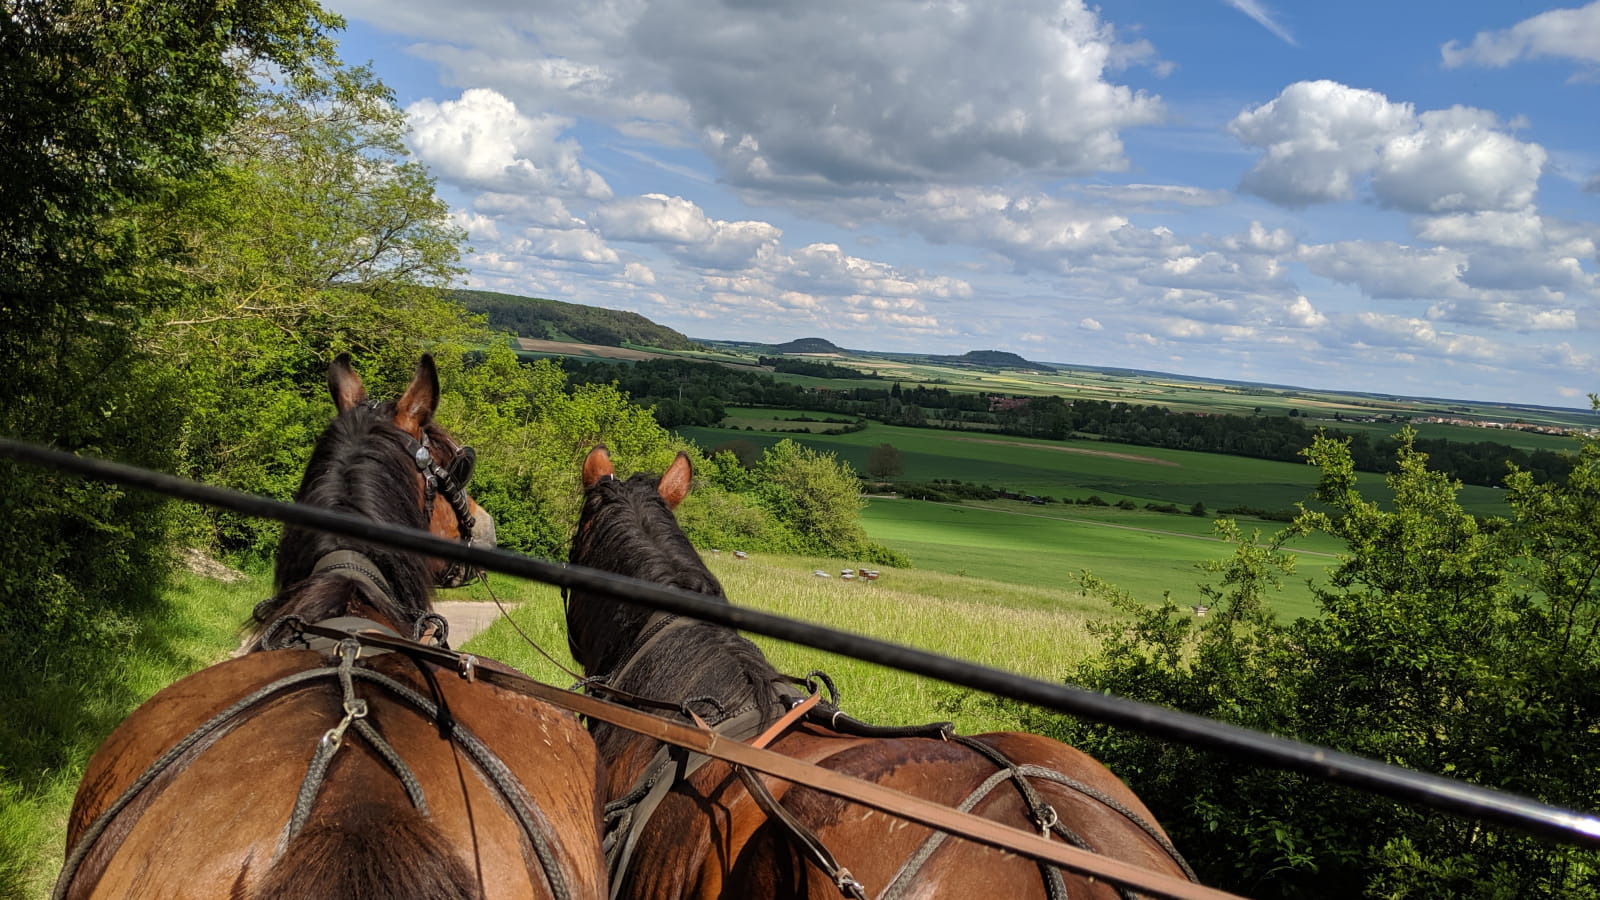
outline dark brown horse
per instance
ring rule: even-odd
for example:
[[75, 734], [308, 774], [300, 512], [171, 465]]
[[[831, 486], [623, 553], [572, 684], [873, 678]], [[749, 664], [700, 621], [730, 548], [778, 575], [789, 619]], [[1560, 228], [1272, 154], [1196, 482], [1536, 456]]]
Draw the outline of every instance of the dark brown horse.
[[[614, 895], [636, 898], [1008, 897], [1092, 898], [1129, 896], [1129, 891], [957, 838], [944, 839], [929, 829], [805, 787], [762, 778], [778, 803], [770, 815], [751, 791], [761, 789], [716, 760], [694, 766], [652, 739], [598, 722], [592, 729], [607, 769]], [[1026, 733], [997, 733], [959, 739], [943, 727], [875, 730], [822, 706], [769, 744], [782, 754], [1036, 832], [1041, 829], [1085, 849], [1178, 878], [1193, 877], [1148, 811], [1132, 792], [1095, 760], [1064, 744]], [[728, 737], [746, 741], [783, 716], [801, 696], [793, 681], [777, 672], [754, 645], [730, 628], [652, 613], [603, 595], [573, 592], [566, 612], [571, 650], [588, 673], [620, 691], [682, 705]], [[722, 589], [678, 527], [671, 511], [688, 492], [692, 470], [682, 454], [659, 480], [642, 475], [619, 481], [604, 447], [597, 447], [583, 464], [584, 503], [570, 561], [723, 599]], [[820, 854], [804, 848], [810, 838], [825, 849]]]
[[[305, 627], [439, 639], [442, 621], [429, 615], [433, 585], [457, 584], [475, 572], [371, 544], [290, 526], [279, 544], [275, 596], [258, 607], [251, 651], [176, 682], [143, 705], [108, 738], [87, 766], [69, 822], [68, 857], [55, 895], [64, 897], [347, 898], [601, 897], [605, 882], [598, 821], [600, 790], [595, 747], [572, 715], [395, 652], [371, 654], [347, 640], [316, 638]], [[297, 501], [431, 532], [441, 537], [493, 544], [493, 522], [464, 491], [473, 456], [432, 421], [439, 394], [436, 369], [426, 355], [399, 402], [371, 402], [344, 355], [329, 368], [329, 384], [338, 412], [314, 449]]]

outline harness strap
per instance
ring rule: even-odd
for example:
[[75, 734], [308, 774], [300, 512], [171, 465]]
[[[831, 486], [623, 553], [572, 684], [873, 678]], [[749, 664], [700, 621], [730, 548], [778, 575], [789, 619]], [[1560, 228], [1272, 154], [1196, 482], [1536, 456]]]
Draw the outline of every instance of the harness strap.
[[344, 719], [321, 737], [297, 796], [296, 803], [279, 845], [279, 853], [301, 831], [308, 820], [321, 785], [334, 755], [342, 746], [345, 729], [352, 726], [389, 766], [403, 786], [412, 805], [425, 817], [430, 813], [421, 784], [409, 767], [389, 743], [366, 718], [368, 710], [366, 700], [356, 697], [352, 673], [355, 662], [363, 648], [355, 639], [346, 638], [339, 643], [340, 663], [337, 674], [343, 690]]
[[[1095, 855], [1062, 843], [1043, 841], [1038, 835], [877, 784], [762, 749], [734, 742], [662, 717], [541, 683], [522, 674], [492, 669], [479, 670], [479, 679], [556, 705], [582, 716], [608, 723], [668, 743], [885, 812], [895, 816], [990, 846], [1132, 887], [1143, 893], [1180, 900], [1243, 900], [1236, 895], [1119, 860]], [[407, 654], [453, 670], [460, 666], [462, 654], [378, 635], [355, 635], [359, 641], [404, 650]]]
[[785, 809], [756, 774], [745, 766], [735, 766], [734, 770], [745, 786], [749, 794], [770, 820], [782, 825], [805, 853], [808, 859], [828, 875], [841, 894], [854, 900], [868, 900], [864, 886], [842, 865], [814, 832]]
[[[337, 677], [344, 686], [346, 719], [325, 735], [311, 765], [315, 769], [324, 753], [322, 746], [332, 744], [320, 764], [323, 772], [342, 738], [344, 727], [355, 727], [397, 772], [403, 783], [417, 781], [393, 749], [365, 719], [364, 702], [354, 697], [354, 680], [367, 681], [387, 689], [436, 722], [448, 722], [450, 737], [462, 747], [497, 791], [530, 842], [555, 900], [573, 900], [550, 840], [553, 830], [510, 768], [468, 728], [453, 718], [441, 719], [439, 706], [406, 684], [371, 669], [353, 666], [355, 656], [346, 654], [346, 648], [374, 647], [392, 649], [457, 668], [465, 655], [376, 632], [340, 632], [314, 625], [301, 625], [305, 633], [342, 637], [341, 656], [345, 658], [337, 668], [319, 667], [284, 676], [248, 694], [186, 735], [146, 769], [122, 794], [93, 821], [70, 852], [51, 894], [51, 900], [63, 900], [80, 866], [110, 823], [145, 789], [192, 749], [244, 712], [282, 691], [301, 688], [315, 681]], [[289, 826], [296, 833], [304, 823], [301, 804], [308, 791], [313, 800], [323, 777], [308, 771]], [[419, 783], [414, 791], [407, 783], [408, 797], [427, 814]]]

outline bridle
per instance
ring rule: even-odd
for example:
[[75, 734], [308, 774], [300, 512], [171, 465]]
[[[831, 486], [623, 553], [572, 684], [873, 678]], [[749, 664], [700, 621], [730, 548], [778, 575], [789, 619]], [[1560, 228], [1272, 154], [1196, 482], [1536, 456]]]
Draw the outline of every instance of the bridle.
[[[441, 466], [433, 457], [430, 440], [425, 426], [420, 430], [421, 441], [402, 430], [401, 434], [409, 454], [423, 479], [424, 485], [423, 507], [426, 515], [431, 519], [436, 497], [442, 495], [456, 516], [459, 541], [465, 545], [473, 546], [473, 529], [476, 523], [471, 511], [471, 501], [464, 490], [475, 469], [475, 450], [469, 446], [461, 446], [447, 465]], [[439, 587], [459, 587], [471, 580], [470, 566], [459, 561], [452, 561], [437, 581]]]

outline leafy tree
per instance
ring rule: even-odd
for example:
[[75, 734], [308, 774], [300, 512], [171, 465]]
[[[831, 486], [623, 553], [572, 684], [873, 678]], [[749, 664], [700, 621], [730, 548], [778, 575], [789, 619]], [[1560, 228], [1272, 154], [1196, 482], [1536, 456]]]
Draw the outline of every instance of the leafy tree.
[[[1169, 602], [1153, 610], [1120, 598], [1132, 622], [1102, 624], [1103, 653], [1074, 674], [1078, 683], [1581, 809], [1600, 805], [1600, 695], [1592, 689], [1600, 672], [1600, 597], [1596, 590], [1600, 551], [1600, 439], [1586, 439], [1565, 482], [1540, 482], [1521, 472], [1511, 475], [1512, 519], [1481, 524], [1456, 501], [1459, 483], [1429, 469], [1405, 433], [1392, 476], [1393, 506], [1387, 510], [1359, 495], [1347, 446], [1320, 437], [1305, 455], [1323, 469], [1313, 508], [1305, 508], [1292, 529], [1264, 546], [1221, 522], [1222, 535], [1238, 544], [1233, 559], [1207, 567], [1218, 582], [1203, 588], [1212, 608], [1204, 620], [1185, 615]], [[1105, 761], [1139, 790], [1209, 882], [1253, 895], [1427, 897], [1600, 897], [1600, 858], [1576, 850], [1279, 772], [1067, 719], [1021, 713], [1027, 724], [1071, 741]], [[1323, 615], [1286, 625], [1274, 621], [1263, 600], [1292, 565], [1279, 546], [1286, 536], [1314, 529], [1342, 538], [1350, 550], [1316, 593]]]
[[[414, 365], [419, 341], [426, 339], [449, 378], [466, 346], [488, 342], [488, 331], [438, 291], [454, 275], [460, 238], [424, 169], [407, 159], [404, 118], [387, 89], [367, 70], [324, 63], [280, 81], [258, 80], [251, 93], [255, 105], [218, 141], [220, 164], [193, 188], [166, 227], [180, 240], [203, 250], [176, 268], [190, 289], [152, 315], [139, 333], [152, 355], [173, 369], [183, 411], [179, 466], [185, 474], [225, 486], [286, 498], [292, 495], [315, 436], [329, 415], [321, 374], [337, 352], [352, 351], [377, 396], [395, 388]], [[272, 525], [208, 510], [200, 539], [226, 550], [269, 554], [277, 532]]]
[[869, 453], [868, 464], [868, 473], [874, 477], [881, 480], [890, 478], [903, 472], [903, 457], [900, 451], [892, 445], [887, 443], [882, 443], [873, 448]]
[[[5, 48], [5, 113], [0, 118], [0, 155], [8, 166], [0, 190], [0, 314], [7, 323], [0, 333], [0, 433], [167, 469], [174, 441], [170, 379], [150, 369], [134, 334], [140, 321], [183, 289], [171, 269], [191, 248], [154, 224], [215, 161], [213, 145], [249, 104], [245, 68], [264, 64], [292, 74], [333, 53], [327, 31], [340, 22], [307, 0], [259, 3], [105, 4], [83, 0], [40, 0], [9, 4], [0, 20], [0, 46]], [[94, 639], [119, 611], [140, 607], [166, 570], [160, 544], [166, 521], [160, 502], [0, 462], [6, 489], [0, 508], [16, 538], [0, 543], [0, 635], [29, 634], [26, 646]], [[28, 654], [0, 636], [0, 649]]]

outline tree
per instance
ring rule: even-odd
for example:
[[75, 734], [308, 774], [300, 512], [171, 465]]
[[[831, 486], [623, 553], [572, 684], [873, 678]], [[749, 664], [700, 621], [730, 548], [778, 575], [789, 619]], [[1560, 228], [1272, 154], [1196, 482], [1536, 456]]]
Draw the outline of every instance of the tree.
[[[1585, 439], [1565, 480], [1538, 482], [1520, 471], [1509, 478], [1512, 519], [1479, 522], [1455, 500], [1460, 483], [1430, 470], [1405, 431], [1388, 484], [1395, 498], [1388, 510], [1360, 496], [1347, 446], [1321, 437], [1305, 453], [1322, 471], [1314, 508], [1304, 508], [1291, 530], [1264, 547], [1221, 522], [1224, 536], [1238, 544], [1232, 560], [1208, 568], [1220, 583], [1203, 588], [1213, 613], [1203, 620], [1182, 614], [1170, 601], [1155, 610], [1123, 600], [1132, 622], [1105, 623], [1103, 653], [1073, 674], [1077, 683], [1580, 809], [1600, 802], [1600, 735], [1590, 726], [1600, 715], [1600, 589], [1600, 438]], [[1600, 897], [1594, 855], [1307, 779], [1067, 719], [1023, 714], [1024, 724], [1045, 730], [1099, 757], [1137, 788], [1208, 882], [1252, 895], [1430, 897]], [[1285, 625], [1274, 621], [1263, 600], [1293, 563], [1278, 548], [1283, 539], [1314, 529], [1342, 539], [1350, 550], [1316, 593], [1322, 615]]]
[[868, 473], [879, 480], [885, 480], [903, 472], [903, 458], [901, 452], [890, 443], [882, 443], [870, 450], [868, 462]]
[[[321, 374], [334, 354], [351, 351], [378, 396], [397, 386], [384, 383], [413, 369], [420, 342], [425, 339], [449, 379], [466, 347], [490, 342], [486, 328], [442, 295], [456, 268], [460, 238], [424, 169], [406, 157], [404, 116], [368, 69], [321, 63], [281, 81], [262, 79], [252, 83], [253, 104], [218, 142], [219, 164], [185, 194], [185, 203], [162, 221], [173, 238], [198, 249], [173, 269], [190, 288], [148, 317], [136, 334], [157, 364], [171, 369], [182, 416], [179, 470], [193, 478], [286, 499], [293, 494], [314, 436], [329, 414]], [[232, 552], [271, 553], [277, 528], [227, 513], [205, 511], [199, 540]]]
[[[309, 0], [256, 3], [112, 4], [75, 0], [10, 3], [0, 21], [0, 46], [5, 48], [5, 114], [0, 117], [0, 155], [8, 166], [0, 190], [0, 314], [7, 323], [0, 336], [0, 433], [168, 469], [177, 435], [166, 373], [151, 370], [135, 335], [137, 323], [184, 289], [171, 268], [193, 249], [156, 224], [215, 162], [214, 145], [249, 104], [247, 68], [264, 64], [291, 75], [334, 52], [328, 31], [340, 22]], [[0, 543], [0, 650], [13, 647], [6, 635], [29, 634], [23, 653], [52, 641], [77, 642], [107, 634], [118, 611], [139, 607], [166, 568], [160, 545], [166, 521], [161, 502], [0, 462], [0, 478], [7, 486], [0, 508], [16, 538]]]

